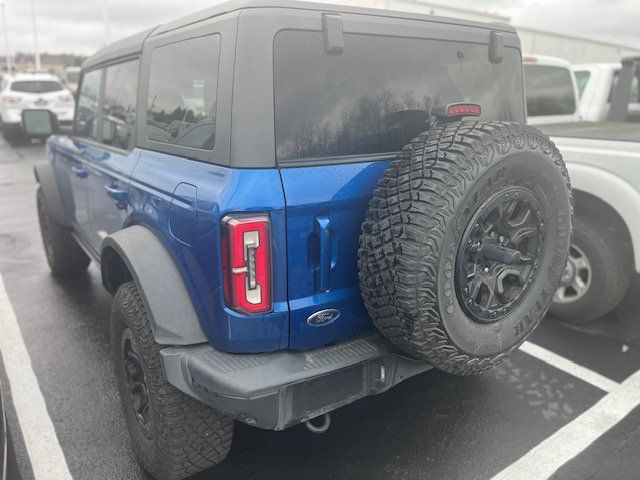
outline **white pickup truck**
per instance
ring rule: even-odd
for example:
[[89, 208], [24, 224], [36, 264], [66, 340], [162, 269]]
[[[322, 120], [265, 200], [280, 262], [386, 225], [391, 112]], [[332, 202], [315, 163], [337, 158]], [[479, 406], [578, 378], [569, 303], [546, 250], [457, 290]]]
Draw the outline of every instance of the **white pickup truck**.
[[[571, 98], [577, 98], [576, 83], [572, 75], [568, 80], [565, 72], [554, 71], [553, 82], [543, 76], [542, 68], [549, 74], [548, 67], [569, 69], [568, 63], [561, 61], [549, 65], [548, 58], [538, 57], [539, 61], [525, 63], [525, 82], [527, 89], [527, 105], [551, 106], [551, 111], [540, 108], [529, 111], [537, 115], [528, 120], [551, 137], [562, 153], [569, 171], [574, 195], [575, 211], [571, 252], [561, 285], [556, 293], [550, 311], [552, 315], [576, 323], [585, 323], [608, 313], [616, 307], [626, 292], [632, 271], [640, 272], [640, 123], [575, 121], [579, 118], [579, 112], [570, 112]], [[607, 114], [625, 120], [632, 97], [629, 93], [637, 67], [638, 59], [624, 59], [619, 80], [611, 95], [613, 106], [607, 108]], [[574, 121], [568, 122], [560, 120], [557, 115], [570, 115]], [[574, 88], [573, 95], [566, 90], [570, 87]], [[565, 106], [561, 111], [557, 104]]]
[[[617, 83], [620, 71], [622, 67], [621, 63], [594, 63], [590, 64], [578, 64], [572, 66], [577, 83], [580, 100], [580, 115], [584, 121], [602, 121], [607, 120], [610, 109], [612, 94]], [[631, 93], [627, 113], [627, 121], [640, 122], [640, 68], [635, 66], [631, 81]]]

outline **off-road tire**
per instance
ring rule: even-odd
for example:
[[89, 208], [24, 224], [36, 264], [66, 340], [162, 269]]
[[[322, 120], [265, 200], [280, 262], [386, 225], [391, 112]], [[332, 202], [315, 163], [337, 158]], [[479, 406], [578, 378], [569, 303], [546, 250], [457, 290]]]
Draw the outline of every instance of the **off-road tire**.
[[[389, 166], [373, 193], [362, 227], [358, 257], [360, 287], [366, 308], [380, 332], [409, 355], [429, 361], [433, 366], [450, 373], [466, 375], [479, 373], [497, 364], [521, 344], [543, 318], [560, 279], [567, 257], [571, 226], [572, 200], [567, 170], [558, 149], [546, 136], [534, 128], [510, 122], [470, 122], [464, 121], [435, 126], [412, 140]], [[502, 319], [493, 323], [479, 323], [470, 319], [461, 306], [456, 291], [456, 252], [470, 220], [486, 199], [512, 186], [525, 186], [536, 192], [543, 207], [541, 214], [546, 220], [544, 245], [536, 275], [521, 302]]]
[[71, 234], [70, 229], [58, 223], [48, 211], [41, 187], [38, 187], [37, 194], [37, 206], [39, 223], [46, 257], [51, 270], [56, 277], [65, 278], [80, 274], [86, 270], [90, 262], [90, 258], [77, 243]]
[[2, 135], [5, 140], [11, 145], [18, 142], [22, 141], [26, 138], [22, 129], [20, 125], [10, 124], [2, 124]]
[[[161, 346], [154, 341], [147, 312], [134, 281], [121, 284], [116, 293], [111, 312], [111, 342], [114, 355], [115, 371], [126, 421], [136, 455], [143, 466], [156, 480], [175, 480], [182, 479], [214, 466], [225, 458], [231, 447], [234, 425], [233, 419], [211, 408], [180, 391], [168, 383], [164, 373], [160, 354]], [[145, 435], [134, 410], [124, 369], [123, 350], [123, 336], [127, 329], [132, 333], [131, 338], [141, 361], [142, 370], [147, 388], [150, 408], [149, 437]]]
[[582, 216], [576, 216], [573, 223], [572, 244], [576, 246], [587, 256], [591, 269], [591, 280], [588, 288], [582, 297], [571, 303], [562, 303], [552, 302], [549, 312], [554, 317], [570, 323], [579, 324], [585, 324], [605, 315], [615, 309], [623, 298], [629, 286], [633, 265], [632, 253], [630, 248], [617, 232], [595, 219]]

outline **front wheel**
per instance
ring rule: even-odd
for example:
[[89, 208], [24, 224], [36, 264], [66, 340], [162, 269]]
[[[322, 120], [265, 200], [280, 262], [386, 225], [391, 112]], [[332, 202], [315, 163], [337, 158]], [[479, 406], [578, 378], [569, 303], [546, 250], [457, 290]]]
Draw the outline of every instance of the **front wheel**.
[[555, 293], [550, 310], [552, 316], [574, 324], [586, 324], [610, 312], [620, 303], [629, 286], [633, 262], [630, 250], [610, 228], [594, 219], [586, 217], [575, 217], [569, 258], [562, 276], [561, 284]]
[[230, 450], [234, 426], [233, 419], [209, 407], [180, 391], [167, 382], [160, 354], [161, 346], [154, 341], [150, 326], [148, 314], [136, 285], [132, 281], [119, 286], [115, 296], [111, 314], [111, 338], [116, 377], [126, 421], [136, 454], [144, 468], [157, 480], [180, 480], [216, 465], [224, 459]]
[[70, 229], [59, 223], [48, 211], [42, 188], [39, 187], [37, 193], [37, 210], [43, 244], [47, 260], [51, 270], [56, 277], [63, 278], [73, 277], [80, 274], [86, 270], [91, 260], [78, 244], [72, 235]]

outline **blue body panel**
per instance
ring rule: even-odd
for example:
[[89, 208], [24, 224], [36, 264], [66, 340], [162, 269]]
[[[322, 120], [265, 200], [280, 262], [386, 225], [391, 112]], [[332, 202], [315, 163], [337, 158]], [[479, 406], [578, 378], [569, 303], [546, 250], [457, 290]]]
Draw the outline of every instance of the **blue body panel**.
[[[54, 165], [67, 215], [86, 246], [98, 257], [105, 236], [132, 225], [142, 225], [151, 230], [164, 244], [181, 273], [205, 334], [214, 347], [231, 352], [260, 352], [284, 349], [306, 349], [334, 342], [372, 330], [373, 326], [361, 300], [357, 275], [357, 251], [361, 225], [371, 193], [389, 162], [365, 157], [361, 163], [278, 169], [234, 169], [137, 148], [128, 154], [67, 137], [56, 137], [49, 143], [51, 160]], [[274, 312], [261, 315], [244, 315], [229, 309], [225, 304], [221, 265], [221, 220], [227, 213], [264, 212], [271, 216]], [[307, 321], [309, 317], [324, 309], [336, 309], [340, 315], [328, 322]]]
[[[357, 253], [362, 222], [372, 192], [389, 163], [388, 161], [373, 161], [369, 159], [360, 163], [281, 169], [281, 175], [287, 201], [287, 221], [290, 322], [290, 349], [306, 349], [340, 340], [372, 330], [373, 326], [364, 306], [360, 293], [357, 274]], [[329, 308], [338, 310], [341, 314], [336, 320], [326, 324], [316, 325], [306, 320], [314, 313]]]
[[[234, 352], [255, 352], [277, 350], [287, 348], [289, 333], [286, 281], [286, 249], [285, 206], [280, 178], [277, 169], [242, 170], [226, 168], [162, 153], [143, 151], [132, 175], [129, 190], [129, 201], [132, 211], [126, 223], [144, 225], [155, 233], [166, 246], [181, 272], [198, 314], [202, 327], [212, 345], [223, 350]], [[221, 219], [229, 212], [268, 212], [271, 218], [273, 241], [273, 286], [274, 312], [262, 315], [243, 315], [229, 309], [225, 305], [221, 268]]]

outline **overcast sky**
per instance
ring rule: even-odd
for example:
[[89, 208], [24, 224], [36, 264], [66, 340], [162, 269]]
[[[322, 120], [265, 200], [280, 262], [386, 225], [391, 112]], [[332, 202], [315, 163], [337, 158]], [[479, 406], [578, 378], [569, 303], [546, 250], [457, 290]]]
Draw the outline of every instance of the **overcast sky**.
[[[82, 54], [91, 54], [106, 43], [107, 30], [103, 19], [108, 15], [110, 27], [108, 37], [113, 41], [149, 27], [202, 9], [215, 4], [217, 0], [34, 0], [39, 36], [40, 50], [57, 53], [66, 52]], [[515, 25], [530, 27], [556, 32], [589, 37], [636, 47], [640, 47], [640, 0], [439, 0], [439, 3], [506, 14], [511, 17]], [[7, 13], [9, 38], [11, 51], [33, 51], [33, 40], [29, 0], [5, 0]], [[0, 51], [4, 54], [4, 45], [0, 42]]]

